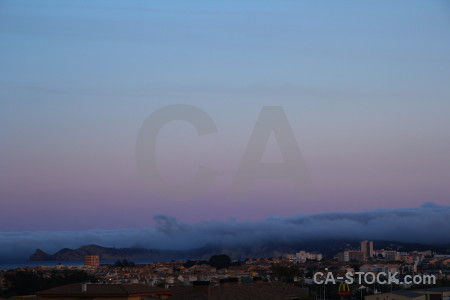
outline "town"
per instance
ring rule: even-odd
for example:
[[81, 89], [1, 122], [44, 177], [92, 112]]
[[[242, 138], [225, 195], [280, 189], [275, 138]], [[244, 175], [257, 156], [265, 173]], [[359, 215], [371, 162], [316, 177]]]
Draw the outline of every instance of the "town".
[[[0, 289], [2, 298], [55, 300], [62, 299], [105, 299], [109, 297], [135, 299], [286, 299], [321, 300], [330, 299], [401, 300], [450, 300], [450, 255], [435, 253], [431, 250], [401, 252], [390, 249], [374, 249], [374, 241], [361, 241], [359, 249], [347, 249], [336, 254], [332, 257], [326, 257], [320, 253], [300, 251], [273, 258], [249, 258], [241, 260], [233, 260], [225, 254], [212, 255], [208, 260], [198, 260], [159, 262], [140, 264], [125, 260], [120, 260], [113, 264], [102, 264], [100, 255], [85, 255], [84, 265], [76, 266], [65, 265], [30, 267], [0, 271]], [[373, 274], [371, 282], [362, 282], [354, 281], [349, 284], [340, 279], [329, 285], [325, 278], [343, 279], [350, 274]], [[407, 280], [419, 276], [427, 276], [436, 280], [427, 282]], [[383, 274], [395, 274], [395, 280], [386, 280]], [[383, 279], [381, 283], [374, 278]]]

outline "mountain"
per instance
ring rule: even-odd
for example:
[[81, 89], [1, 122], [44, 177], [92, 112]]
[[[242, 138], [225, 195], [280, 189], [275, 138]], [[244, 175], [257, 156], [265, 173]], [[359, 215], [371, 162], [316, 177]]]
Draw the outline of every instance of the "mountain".
[[[188, 250], [162, 250], [138, 248], [108, 248], [96, 245], [88, 245], [75, 249], [64, 248], [53, 254], [49, 254], [39, 249], [29, 257], [29, 261], [37, 261], [56, 260], [65, 261], [75, 260], [79, 261], [83, 259], [85, 255], [95, 254], [100, 256], [102, 260], [123, 260], [121, 259], [134, 260], [142, 259], [155, 260], [190, 259], [207, 259], [212, 255], [224, 253], [235, 259], [263, 257], [278, 257], [288, 253], [294, 253], [302, 250], [321, 253], [328, 257], [332, 257], [338, 252], [348, 249], [357, 249], [360, 244], [360, 240], [351, 240], [335, 239], [333, 240], [318, 240], [286, 242], [284, 243], [267, 241], [256, 244], [234, 245], [230, 245], [208, 244], [202, 247]], [[420, 251], [431, 250], [438, 253], [445, 254], [450, 254], [450, 245], [434, 245], [415, 243], [407, 243], [391, 241], [374, 241], [374, 245], [375, 249], [389, 249], [399, 251], [411, 251], [416, 250]]]
[[34, 261], [44, 261], [51, 260], [51, 255], [45, 252], [40, 249], [37, 249], [34, 253], [34, 254], [30, 256], [29, 260]]
[[36, 250], [29, 258], [30, 261], [42, 261], [51, 260], [72, 261], [70, 260], [78, 261], [83, 260], [85, 255], [93, 255], [91, 254], [99, 255], [101, 259], [107, 260], [136, 259], [169, 259], [182, 258], [178, 255], [182, 255], [184, 253], [177, 251], [172, 251], [168, 250], [164, 251], [151, 249], [133, 248], [109, 248], [96, 245], [87, 245], [76, 249], [72, 249], [64, 248], [51, 255], [46, 253], [39, 249]]

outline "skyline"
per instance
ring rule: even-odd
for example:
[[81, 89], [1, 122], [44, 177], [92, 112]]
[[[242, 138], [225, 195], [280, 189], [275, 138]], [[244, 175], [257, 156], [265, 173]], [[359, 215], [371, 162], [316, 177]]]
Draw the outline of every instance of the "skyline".
[[[0, 231], [8, 233], [28, 231], [80, 231], [94, 229], [147, 228], [158, 225], [153, 215], [171, 216], [184, 224], [198, 224], [202, 222], [226, 222], [232, 218], [242, 222], [262, 222], [268, 218], [289, 218], [299, 214], [312, 215], [339, 211], [354, 212], [415, 207], [431, 201], [445, 207], [450, 206], [450, 84], [450, 5], [444, 1], [405, 1], [304, 3], [288, 2], [279, 5], [274, 1], [210, 3], [202, 2], [131, 2], [105, 1], [62, 3], [58, 1], [20, 2], [5, 1], [0, 4], [0, 87], [1, 91], [0, 112]], [[247, 201], [230, 200], [231, 186], [260, 113], [264, 106], [280, 106], [285, 112], [314, 187], [315, 199], [305, 202], [295, 194], [293, 183], [283, 180], [256, 180]], [[169, 201], [154, 194], [138, 174], [135, 153], [139, 131], [147, 117], [160, 108], [175, 104], [189, 104], [206, 112], [216, 124], [217, 132], [200, 137], [190, 123], [179, 121], [169, 123], [161, 129], [157, 142], [157, 162], [165, 179], [178, 183], [186, 183], [200, 164], [215, 170], [218, 175], [213, 187], [195, 200]], [[263, 156], [265, 162], [282, 162], [277, 142], [272, 137]]]

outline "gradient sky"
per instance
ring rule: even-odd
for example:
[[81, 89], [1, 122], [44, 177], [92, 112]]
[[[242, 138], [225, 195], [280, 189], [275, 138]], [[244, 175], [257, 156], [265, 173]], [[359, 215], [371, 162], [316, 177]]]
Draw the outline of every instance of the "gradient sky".
[[[417, 206], [428, 201], [450, 205], [450, 4], [445, 1], [409, 1], [353, 1], [227, 1], [222, 3], [202, 1], [0, 1], [0, 231], [108, 229], [151, 226], [157, 214], [170, 215], [185, 223], [231, 219], [254, 221], [274, 216]], [[293, 193], [293, 184], [288, 181], [256, 181], [247, 201], [229, 200], [230, 187], [262, 106], [282, 106], [293, 129], [315, 188], [315, 199], [305, 203]], [[200, 163], [219, 172], [213, 187], [196, 200], [170, 201], [152, 193], [137, 173], [135, 151], [138, 133], [145, 119], [158, 108], [177, 103], [194, 105], [208, 113], [219, 130], [214, 134], [199, 136], [190, 124], [180, 121], [169, 123], [159, 134], [157, 153], [159, 167], [166, 179], [178, 183], [186, 182]], [[276, 142], [271, 140], [265, 154], [266, 161], [281, 161]]]

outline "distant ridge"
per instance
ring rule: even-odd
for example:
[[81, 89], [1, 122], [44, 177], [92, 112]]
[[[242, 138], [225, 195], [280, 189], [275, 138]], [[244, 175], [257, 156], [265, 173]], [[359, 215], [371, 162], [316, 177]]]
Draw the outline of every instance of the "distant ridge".
[[64, 248], [51, 255], [38, 248], [29, 258], [30, 261], [52, 261], [50, 260], [78, 261], [83, 260], [85, 255], [89, 255], [94, 254], [98, 255], [103, 259], [108, 260], [131, 259], [160, 259], [175, 258], [182, 253], [175, 251], [164, 251], [151, 249], [133, 248], [108, 248], [96, 245], [88, 245], [75, 249]]
[[[320, 252], [327, 257], [331, 257], [340, 251], [353, 248], [358, 249], [360, 240], [348, 240], [336, 239], [334, 240], [315, 240], [285, 243], [267, 241], [267, 242], [250, 245], [215, 245], [209, 244], [199, 248], [184, 250], [164, 250], [137, 248], [109, 248], [96, 245], [88, 245], [75, 249], [64, 248], [53, 254], [49, 254], [38, 248], [29, 258], [30, 261], [53, 261], [57, 260], [66, 261], [82, 261], [85, 255], [95, 254], [100, 256], [101, 259], [108, 260], [143, 260], [141, 259], [156, 260], [191, 259], [208, 259], [211, 255], [224, 253], [235, 259], [263, 257], [278, 257], [288, 253], [294, 253], [301, 250]], [[450, 245], [434, 245], [415, 243], [408, 243], [389, 241], [374, 241], [374, 245], [375, 249], [389, 249], [399, 251], [411, 251], [416, 250], [420, 251], [431, 250], [437, 253], [446, 254], [450, 254]]]

